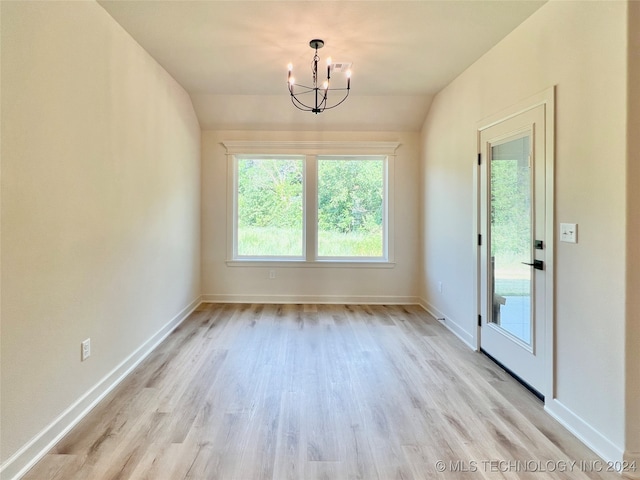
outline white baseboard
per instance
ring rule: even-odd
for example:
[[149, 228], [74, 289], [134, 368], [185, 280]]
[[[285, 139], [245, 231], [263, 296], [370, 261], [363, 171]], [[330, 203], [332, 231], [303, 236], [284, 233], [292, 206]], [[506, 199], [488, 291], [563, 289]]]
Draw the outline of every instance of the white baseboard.
[[202, 303], [252, 303], [275, 304], [358, 304], [379, 305], [383, 304], [394, 305], [413, 305], [418, 304], [418, 298], [410, 296], [351, 296], [347, 295], [343, 296], [337, 295], [271, 295], [249, 294], [204, 294], [202, 297]]
[[607, 438], [556, 399], [547, 398], [545, 401], [545, 411], [561, 424], [574, 435], [583, 443], [606, 462], [623, 462], [623, 449], [615, 445]]
[[640, 452], [633, 452], [625, 451], [623, 458], [623, 466], [627, 469], [623, 472], [623, 477], [626, 478], [636, 480], [640, 479]]
[[462, 341], [473, 350], [477, 350], [478, 348], [474, 339], [465, 329], [452, 319], [440, 311], [428, 302], [420, 298], [418, 304], [436, 319], [441, 320], [441, 323]]
[[[583, 443], [592, 450], [606, 462], [612, 462], [612, 466], [636, 465], [636, 471], [628, 470], [623, 472], [623, 477], [635, 480], [640, 480], [640, 453], [625, 452], [616, 445], [556, 399], [546, 399], [545, 411], [574, 435]], [[476, 350], [475, 342], [471, 335], [458, 324], [425, 300], [420, 299], [419, 304], [430, 314], [436, 318], [442, 320], [441, 323], [471, 348]]]
[[4, 462], [0, 467], [0, 480], [17, 480], [31, 468], [58, 442], [76, 425], [144, 359], [181, 323], [200, 305], [201, 300], [199, 296], [183, 309], [128, 357], [63, 412], [46, 427]]

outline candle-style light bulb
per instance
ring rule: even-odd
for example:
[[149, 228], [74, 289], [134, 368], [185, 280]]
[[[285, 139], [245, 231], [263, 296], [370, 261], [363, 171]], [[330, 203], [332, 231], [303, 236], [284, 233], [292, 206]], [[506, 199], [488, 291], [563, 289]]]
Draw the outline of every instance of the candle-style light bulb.
[[289, 63], [288, 66], [288, 71], [291, 72], [293, 68], [293, 67], [292, 63]]
[[351, 88], [350, 87], [351, 71], [352, 70], [348, 70], [346, 73], [347, 79], [347, 89]]

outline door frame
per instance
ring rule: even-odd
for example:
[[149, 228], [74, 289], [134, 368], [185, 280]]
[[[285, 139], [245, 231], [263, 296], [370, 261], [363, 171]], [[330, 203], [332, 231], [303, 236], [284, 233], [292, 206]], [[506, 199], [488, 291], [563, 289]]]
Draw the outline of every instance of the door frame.
[[[503, 110], [487, 117], [477, 123], [476, 133], [477, 155], [482, 154], [481, 134], [484, 130], [539, 106], [544, 106], [545, 196], [545, 272], [545, 307], [544, 391], [540, 392], [548, 400], [556, 398], [555, 371], [555, 244], [555, 168], [555, 141], [554, 137], [555, 127], [555, 87], [551, 87]], [[475, 276], [476, 308], [478, 319], [483, 313], [481, 309], [481, 247], [477, 240], [482, 232], [480, 221], [481, 209], [481, 180], [479, 162], [476, 161], [474, 167], [474, 226]], [[480, 351], [482, 330], [479, 321], [476, 328], [476, 350]]]

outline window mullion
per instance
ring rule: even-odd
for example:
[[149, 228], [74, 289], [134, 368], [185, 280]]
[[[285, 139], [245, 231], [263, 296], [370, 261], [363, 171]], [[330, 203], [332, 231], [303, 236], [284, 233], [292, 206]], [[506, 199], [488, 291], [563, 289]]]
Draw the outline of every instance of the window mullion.
[[318, 197], [317, 190], [317, 162], [316, 155], [307, 155], [305, 165], [305, 194], [304, 217], [305, 239], [305, 255], [306, 261], [316, 261], [317, 257], [317, 201]]
[[233, 259], [237, 258], [237, 221], [238, 211], [237, 207], [238, 199], [238, 176], [237, 161], [235, 155], [227, 155], [227, 167], [228, 171], [227, 180], [227, 200], [229, 204], [227, 211], [227, 258]]

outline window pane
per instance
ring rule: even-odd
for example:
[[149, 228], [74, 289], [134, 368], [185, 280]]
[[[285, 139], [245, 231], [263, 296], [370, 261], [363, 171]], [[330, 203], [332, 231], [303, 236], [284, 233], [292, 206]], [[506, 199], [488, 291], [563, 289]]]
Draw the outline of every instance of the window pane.
[[237, 162], [237, 255], [257, 257], [276, 256], [292, 256], [301, 257], [303, 253], [303, 162], [301, 158], [292, 159], [272, 158], [240, 158]]
[[491, 221], [490, 227], [493, 297], [493, 307], [490, 317], [490, 321], [517, 337], [527, 344], [531, 344], [533, 323], [531, 303], [533, 287], [532, 269], [522, 262], [531, 263], [533, 258], [532, 215], [532, 173], [529, 165], [530, 137], [527, 136], [491, 147], [490, 179]]
[[384, 203], [384, 159], [330, 159], [318, 158], [318, 257], [382, 257], [384, 253]]

